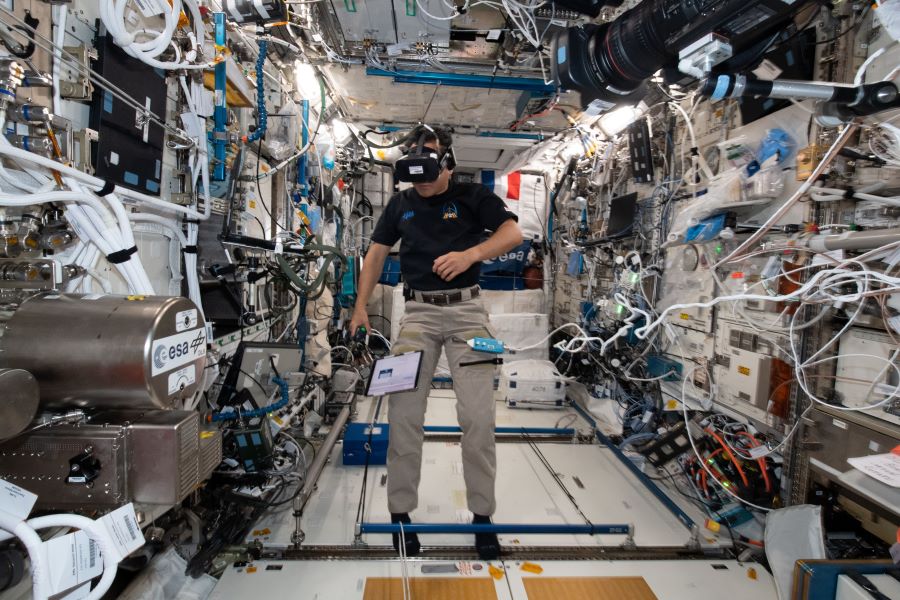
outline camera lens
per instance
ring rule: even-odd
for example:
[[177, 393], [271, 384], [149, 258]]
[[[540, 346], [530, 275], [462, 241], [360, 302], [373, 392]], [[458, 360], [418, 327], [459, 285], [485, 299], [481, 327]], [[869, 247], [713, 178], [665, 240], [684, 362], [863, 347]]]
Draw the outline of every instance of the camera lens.
[[622, 104], [632, 103], [645, 95], [644, 82], [662, 67], [675, 66], [679, 51], [713, 30], [725, 37], [734, 45], [746, 44], [766, 34], [799, 6], [792, 7], [780, 0], [646, 0], [611, 23], [570, 28], [556, 34], [553, 40], [553, 74], [560, 87], [582, 92], [582, 103], [600, 113]]

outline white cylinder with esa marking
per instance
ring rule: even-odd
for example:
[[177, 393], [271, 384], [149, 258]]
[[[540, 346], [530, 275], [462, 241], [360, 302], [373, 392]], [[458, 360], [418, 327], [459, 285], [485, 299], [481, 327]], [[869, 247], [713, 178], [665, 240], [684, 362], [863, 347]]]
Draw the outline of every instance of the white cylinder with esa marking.
[[204, 320], [194, 304], [185, 297], [88, 295], [48, 293], [31, 298], [21, 305], [6, 324], [0, 344], [0, 367], [25, 369], [34, 375], [39, 384], [41, 408], [52, 409], [75, 407], [130, 408], [179, 408], [183, 400], [192, 396], [200, 383], [205, 365], [207, 339]]

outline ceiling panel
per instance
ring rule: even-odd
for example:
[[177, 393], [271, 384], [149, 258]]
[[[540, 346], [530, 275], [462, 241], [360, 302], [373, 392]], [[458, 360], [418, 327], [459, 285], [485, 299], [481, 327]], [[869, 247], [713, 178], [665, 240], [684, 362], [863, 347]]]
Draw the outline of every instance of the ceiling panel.
[[[386, 123], [395, 122], [408, 123], [426, 120], [430, 123], [460, 127], [477, 127], [496, 130], [506, 130], [517, 118], [516, 107], [523, 93], [518, 91], [397, 83], [389, 77], [367, 76], [363, 66], [353, 66], [346, 70], [339, 67], [330, 67], [326, 70], [339, 96], [343, 98], [348, 118], [355, 121]], [[534, 120], [538, 126], [554, 130], [565, 128], [567, 124], [560, 113], [553, 111], [549, 116]]]

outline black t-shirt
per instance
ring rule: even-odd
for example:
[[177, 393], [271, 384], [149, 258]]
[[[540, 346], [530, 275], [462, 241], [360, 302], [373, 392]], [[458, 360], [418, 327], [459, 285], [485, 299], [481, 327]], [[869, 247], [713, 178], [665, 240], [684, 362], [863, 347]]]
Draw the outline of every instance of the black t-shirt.
[[442, 194], [424, 199], [412, 188], [394, 195], [390, 200], [379, 220], [371, 237], [371, 241], [391, 247], [401, 238], [400, 252], [401, 272], [408, 286], [414, 290], [429, 291], [467, 287], [477, 284], [480, 273], [480, 262], [476, 262], [468, 270], [449, 281], [444, 281], [432, 270], [434, 261], [439, 257], [452, 251], [463, 251], [480, 243], [485, 230], [494, 231], [509, 219], [517, 219], [516, 215], [508, 211], [500, 198], [480, 184], [451, 183], [447, 191]]

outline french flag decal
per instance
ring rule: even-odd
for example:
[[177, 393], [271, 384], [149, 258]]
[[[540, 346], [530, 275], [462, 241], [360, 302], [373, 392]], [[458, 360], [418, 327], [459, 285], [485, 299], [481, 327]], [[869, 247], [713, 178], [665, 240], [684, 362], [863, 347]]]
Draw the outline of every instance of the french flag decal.
[[481, 176], [482, 184], [493, 192], [502, 199], [518, 201], [520, 199], [521, 187], [521, 173], [516, 171], [504, 176], [497, 177], [495, 171], [491, 170], [481, 170]]

